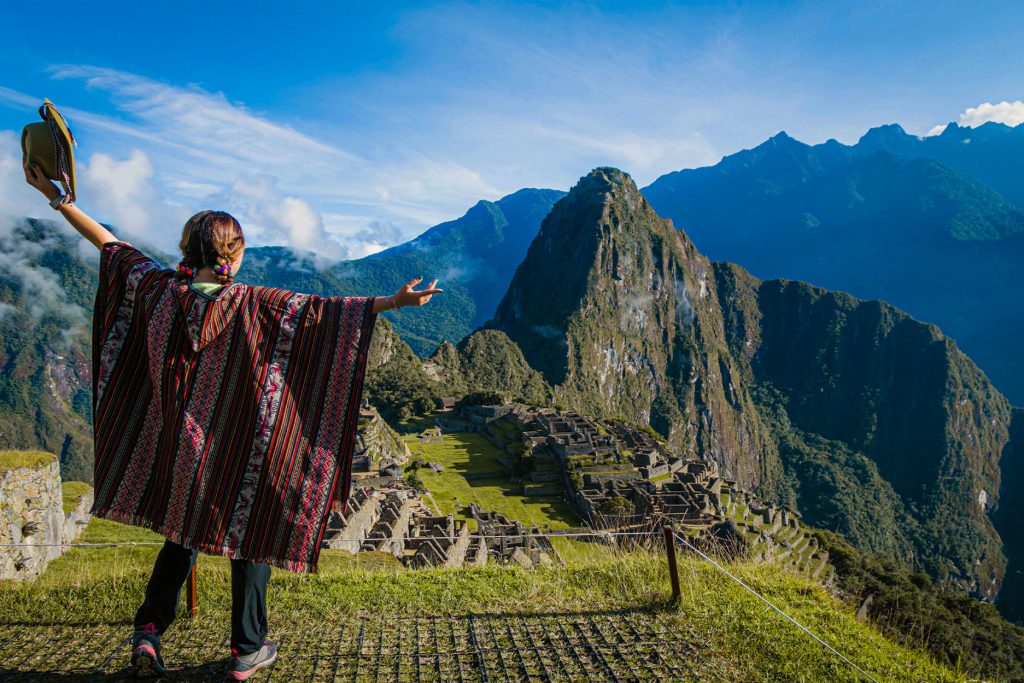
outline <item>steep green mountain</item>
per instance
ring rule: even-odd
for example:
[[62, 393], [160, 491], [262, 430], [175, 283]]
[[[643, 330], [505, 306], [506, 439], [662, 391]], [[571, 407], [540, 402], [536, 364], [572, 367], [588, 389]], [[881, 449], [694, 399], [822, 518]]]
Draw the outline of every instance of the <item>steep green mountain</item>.
[[550, 405], [553, 400], [550, 386], [541, 375], [527, 363], [520, 348], [503, 332], [497, 330], [481, 329], [462, 339], [456, 346], [447, 341], [440, 344], [424, 366], [426, 371], [440, 382], [445, 396], [461, 397], [477, 391], [495, 391], [504, 399], [532, 405]]
[[772, 422], [784, 464], [795, 481], [798, 504], [814, 525], [840, 529], [862, 548], [910, 561], [936, 578], [992, 600], [998, 592], [1006, 564], [1000, 540], [988, 515], [999, 498], [999, 458], [1007, 442], [1012, 407], [949, 336], [881, 301], [861, 301], [847, 294], [788, 280], [760, 281], [735, 264], [715, 263], [719, 295], [725, 303], [729, 342], [735, 355], [747, 361], [743, 373], [759, 386], [759, 404]]
[[685, 230], [710, 258], [739, 263], [759, 277], [786, 277], [852, 293], [860, 298], [885, 300], [923, 320], [938, 323], [1013, 401], [1024, 402], [1024, 371], [1015, 358], [1024, 324], [1024, 297], [1019, 297], [1019, 284], [1024, 274], [1024, 209], [1024, 193], [1011, 189], [1024, 187], [1024, 157], [1005, 150], [1024, 149], [1024, 128], [989, 124], [972, 130], [951, 125], [943, 135], [923, 138], [908, 135], [895, 125], [870, 130], [855, 146], [845, 146], [833, 140], [812, 147], [781, 133], [758, 146], [724, 158], [716, 166], [675, 172], [662, 177], [642, 191], [657, 211]]
[[889, 305], [789, 280], [760, 281], [735, 264], [710, 262], [672, 222], [658, 217], [624, 172], [602, 167], [583, 178], [547, 217], [487, 329], [502, 330], [519, 345], [527, 362], [551, 383], [556, 402], [598, 417], [620, 416], [656, 427], [677, 451], [714, 458], [726, 475], [770, 498], [799, 507], [810, 524], [844, 531], [860, 548], [879, 552], [925, 570], [941, 581], [992, 600], [997, 593], [1007, 562], [988, 514], [999, 497], [999, 457], [1008, 440], [1011, 406], [949, 336]]
[[0, 414], [0, 443], [3, 448], [42, 448], [59, 456], [62, 479], [92, 482], [92, 454], [90, 344], [89, 336], [98, 262], [89, 263], [80, 259], [70, 235], [51, 223], [32, 220], [13, 221], [0, 230]]
[[503, 330], [521, 348], [528, 363], [555, 386], [555, 400], [568, 408], [602, 417], [620, 417], [653, 426], [668, 437], [669, 445], [682, 454], [714, 456], [728, 476], [748, 486], [774, 486], [781, 474], [777, 453], [757, 415], [746, 385], [731, 380], [739, 370], [728, 349], [711, 264], [680, 231], [654, 213], [628, 176], [616, 169], [600, 168], [580, 180], [567, 197], [558, 202], [543, 223], [487, 328]]
[[420, 289], [436, 277], [444, 293], [432, 299], [429, 306], [417, 311], [401, 310], [381, 314], [392, 322], [402, 338], [419, 357], [427, 358], [443, 340], [458, 341], [491, 316], [515, 268], [522, 259], [543, 218], [564, 192], [544, 189], [522, 189], [495, 202], [480, 201], [462, 217], [433, 227], [412, 240], [361, 259], [331, 263], [281, 247], [247, 249], [243, 277], [249, 282], [278, 286], [325, 295], [347, 295], [391, 294], [413, 277], [423, 275], [425, 280]]

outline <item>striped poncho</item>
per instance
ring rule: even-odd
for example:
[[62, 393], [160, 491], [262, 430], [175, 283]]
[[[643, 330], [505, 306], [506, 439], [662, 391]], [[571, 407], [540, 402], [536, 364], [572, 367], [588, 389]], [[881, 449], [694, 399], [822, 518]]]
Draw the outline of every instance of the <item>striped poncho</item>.
[[372, 297], [322, 297], [273, 288], [236, 283], [209, 297], [125, 242], [111, 242], [103, 246], [93, 329], [93, 388], [95, 459], [95, 516], [149, 528], [182, 545], [207, 553], [264, 562], [296, 572], [315, 572], [332, 499], [348, 500], [354, 440], [369, 346], [376, 319]]

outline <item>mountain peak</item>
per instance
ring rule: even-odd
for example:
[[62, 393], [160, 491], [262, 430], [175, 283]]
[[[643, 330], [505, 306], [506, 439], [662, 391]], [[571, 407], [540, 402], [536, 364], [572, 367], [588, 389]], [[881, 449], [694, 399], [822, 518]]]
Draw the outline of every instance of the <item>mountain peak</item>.
[[594, 192], [606, 193], [620, 187], [630, 190], [637, 191], [636, 186], [629, 174], [615, 167], [605, 166], [596, 168], [581, 178], [570, 191], [570, 195], [575, 192], [581, 193]]
[[894, 145], [904, 144], [908, 141], [913, 139], [917, 136], [910, 136], [900, 124], [892, 123], [871, 128], [860, 138], [857, 144], [875, 149], [883, 147], [890, 147]]

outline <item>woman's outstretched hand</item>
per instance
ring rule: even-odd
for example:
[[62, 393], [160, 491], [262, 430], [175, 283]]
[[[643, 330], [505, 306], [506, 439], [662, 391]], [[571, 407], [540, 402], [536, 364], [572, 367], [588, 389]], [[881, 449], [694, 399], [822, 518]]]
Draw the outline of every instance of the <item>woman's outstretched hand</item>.
[[440, 288], [433, 288], [438, 279], [433, 280], [427, 289], [417, 291], [412, 288], [422, 280], [422, 276], [409, 281], [393, 295], [377, 297], [374, 306], [375, 312], [394, 309], [406, 306], [422, 306], [428, 302], [434, 293], [443, 292]]
[[422, 281], [423, 277], [418, 277], [411, 280], [398, 290], [394, 297], [395, 302], [399, 307], [406, 306], [421, 306], [427, 303], [434, 293], [442, 292], [444, 290], [437, 288], [433, 288], [437, 281], [436, 278], [431, 282], [427, 289], [418, 291], [413, 289], [414, 286]]

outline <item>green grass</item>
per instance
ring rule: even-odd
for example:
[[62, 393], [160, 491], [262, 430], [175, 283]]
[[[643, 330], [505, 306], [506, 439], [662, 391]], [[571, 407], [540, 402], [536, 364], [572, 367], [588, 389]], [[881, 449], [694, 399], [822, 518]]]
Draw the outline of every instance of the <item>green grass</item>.
[[559, 499], [553, 500], [544, 497], [532, 498], [521, 495], [522, 485], [514, 483], [504, 476], [475, 480], [466, 480], [466, 474], [501, 474], [506, 469], [497, 459], [498, 449], [479, 433], [449, 432], [438, 442], [420, 443], [415, 436], [403, 436], [413, 455], [412, 459], [422, 458], [430, 462], [438, 462], [444, 470], [438, 474], [427, 468], [417, 470], [420, 477], [437, 502], [444, 514], [455, 512], [455, 499], [461, 504], [460, 516], [473, 524], [468, 515], [468, 504], [475, 502], [486, 510], [494, 510], [528, 525], [547, 526], [551, 528], [564, 528], [579, 525], [578, 518], [568, 505]]
[[[66, 590], [105, 581], [117, 584], [138, 574], [149, 572], [164, 541], [164, 537], [147, 529], [92, 517], [76, 543], [136, 543], [144, 545], [116, 547], [74, 548], [52, 561], [45, 572], [33, 583], [46, 589]], [[390, 554], [377, 552], [361, 553], [354, 555], [344, 551], [321, 551], [318, 571], [324, 575], [350, 571], [354, 568], [392, 568], [401, 567], [399, 560]], [[230, 562], [226, 557], [201, 555], [196, 562], [200, 571], [229, 571]], [[18, 586], [20, 582], [0, 580], [0, 596], [8, 594]], [[0, 614], [4, 614], [4, 608], [0, 606]], [[113, 594], [110, 599], [117, 601]]]
[[72, 512], [77, 506], [81, 497], [87, 493], [91, 488], [89, 485], [83, 482], [72, 481], [62, 482], [62, 499], [63, 511], [66, 513]]
[[[364, 609], [378, 614], [551, 613], [569, 614], [628, 609], [669, 629], [693, 633], [700, 646], [698, 653], [715, 673], [714, 681], [859, 681], [857, 673], [709, 565], [686, 556], [679, 559], [683, 590], [681, 602], [671, 605], [665, 558], [662, 554], [633, 551], [598, 560], [532, 570], [512, 565], [467, 569], [408, 570], [386, 560], [351, 558], [323, 562], [318, 575], [298, 575], [274, 569], [268, 593], [270, 636], [275, 631], [340, 620]], [[53, 562], [39, 581], [0, 583], [0, 623], [62, 623], [70, 615], [87, 615], [90, 621], [128, 624], [141, 600], [156, 548], [119, 549], [130, 562], [97, 561], [105, 549], [78, 549]], [[934, 664], [927, 656], [886, 639], [818, 585], [775, 565], [729, 564], [729, 569], [880, 680], [962, 681], [967, 677]], [[226, 559], [201, 556], [199, 567], [199, 602], [201, 614], [229, 628], [230, 574]], [[102, 525], [95, 531], [114, 533]], [[75, 571], [90, 565], [92, 572]]]
[[4, 471], [22, 468], [36, 468], [44, 466], [57, 461], [56, 456], [50, 453], [39, 451], [3, 450], [0, 453], [0, 471]]
[[[443, 434], [443, 441], [421, 443], [414, 434], [402, 436], [412, 452], [412, 460], [420, 458], [441, 464], [443, 469], [439, 475], [428, 468], [416, 470], [419, 476], [436, 501], [443, 514], [456, 513], [457, 518], [465, 519], [473, 531], [477, 526], [468, 513], [468, 505], [473, 501], [488, 511], [492, 510], [530, 526], [535, 525], [541, 528], [562, 529], [579, 526], [581, 522], [570, 506], [559, 496], [523, 496], [521, 484], [515, 484], [505, 476], [493, 477], [477, 480], [467, 480], [464, 475], [475, 473], [503, 473], [506, 469], [497, 459], [498, 449], [481, 434], [470, 432], [450, 432]], [[589, 560], [608, 557], [609, 550], [605, 546], [568, 539], [552, 539], [555, 549], [563, 559]], [[462, 507], [457, 512], [454, 504], [457, 498]]]

